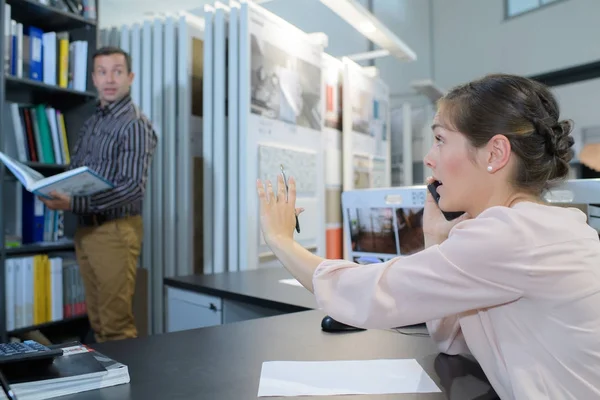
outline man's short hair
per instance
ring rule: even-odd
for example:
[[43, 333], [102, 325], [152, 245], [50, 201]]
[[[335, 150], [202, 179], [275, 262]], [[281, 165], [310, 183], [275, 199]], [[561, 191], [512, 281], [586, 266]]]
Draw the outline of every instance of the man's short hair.
[[120, 48], [112, 46], [105, 46], [96, 50], [91, 61], [95, 61], [96, 57], [103, 56], [107, 56], [116, 54], [120, 54], [124, 56], [126, 61], [127, 73], [130, 73], [132, 70], [132, 64], [130, 55], [127, 52]]

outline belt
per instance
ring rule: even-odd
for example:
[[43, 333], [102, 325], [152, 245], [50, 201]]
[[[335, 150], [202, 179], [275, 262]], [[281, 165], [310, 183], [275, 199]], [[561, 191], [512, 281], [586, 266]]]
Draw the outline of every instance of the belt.
[[79, 223], [84, 226], [99, 226], [107, 222], [128, 217], [129, 215], [116, 215], [94, 214], [88, 215], [79, 215]]

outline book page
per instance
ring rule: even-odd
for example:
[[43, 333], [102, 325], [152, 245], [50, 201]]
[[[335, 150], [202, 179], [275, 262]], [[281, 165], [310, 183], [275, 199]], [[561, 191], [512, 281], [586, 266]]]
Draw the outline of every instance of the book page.
[[88, 196], [112, 188], [112, 184], [95, 175], [84, 167], [80, 170], [72, 170], [78, 172], [69, 176], [68, 173], [62, 180], [59, 175], [51, 178], [56, 179], [40, 181], [38, 186], [34, 188], [34, 193], [41, 196], [50, 197], [50, 193], [54, 191], [72, 196]]
[[44, 176], [38, 172], [17, 161], [12, 158], [1, 152], [0, 153], [0, 159], [6, 166], [15, 176], [28, 191], [32, 191], [32, 186], [38, 181], [44, 179]]

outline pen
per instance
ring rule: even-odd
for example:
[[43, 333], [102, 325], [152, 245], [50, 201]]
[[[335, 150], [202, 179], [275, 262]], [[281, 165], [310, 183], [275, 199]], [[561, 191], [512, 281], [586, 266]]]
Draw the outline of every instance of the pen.
[[17, 398], [6, 379], [0, 370], [0, 384], [8, 400], [17, 400]]
[[[286, 196], [287, 198], [288, 190], [288, 185], [287, 180], [283, 166], [284, 165], [280, 165], [281, 172], [285, 186], [286, 190]], [[296, 214], [295, 216], [296, 224], [295, 228], [298, 233], [300, 233], [300, 229], [298, 215]]]

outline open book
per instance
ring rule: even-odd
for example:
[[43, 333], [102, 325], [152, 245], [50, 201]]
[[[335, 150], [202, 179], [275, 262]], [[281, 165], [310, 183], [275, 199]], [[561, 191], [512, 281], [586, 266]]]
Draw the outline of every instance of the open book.
[[81, 167], [54, 175], [49, 177], [45, 177], [38, 172], [0, 152], [0, 159], [28, 191], [38, 196], [50, 198], [49, 193], [54, 191], [72, 196], [85, 196], [109, 189], [114, 188], [113, 184], [101, 177], [96, 173], [87, 167]]

